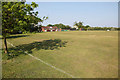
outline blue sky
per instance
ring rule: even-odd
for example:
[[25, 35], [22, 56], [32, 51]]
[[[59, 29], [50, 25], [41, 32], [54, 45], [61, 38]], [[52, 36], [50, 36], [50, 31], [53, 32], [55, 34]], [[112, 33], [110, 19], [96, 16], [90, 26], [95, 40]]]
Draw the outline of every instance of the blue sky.
[[[83, 25], [90, 25], [92, 27], [98, 26], [103, 27], [118, 27], [118, 3], [116, 2], [35, 2], [40, 6], [34, 10], [39, 12], [38, 17], [48, 16], [49, 18], [48, 20], [44, 21], [42, 25], [53, 24], [64, 23], [62, 24], [73, 26], [74, 22], [77, 21], [81, 21], [85, 24]], [[31, 3], [29, 2], [28, 2], [26, 3]]]

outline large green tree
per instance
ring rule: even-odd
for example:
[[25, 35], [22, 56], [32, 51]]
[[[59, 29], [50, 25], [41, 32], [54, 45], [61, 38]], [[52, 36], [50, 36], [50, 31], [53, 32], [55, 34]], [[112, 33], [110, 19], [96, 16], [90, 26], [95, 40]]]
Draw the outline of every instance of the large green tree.
[[79, 28], [83, 28], [84, 26], [83, 27], [83, 22], [76, 22], [75, 20], [74, 25], [75, 26], [77, 26]]
[[39, 22], [43, 21], [43, 20], [37, 17], [38, 13], [38, 11], [34, 12], [33, 10], [37, 7], [38, 7], [38, 4], [34, 3], [36, 2], [32, 2], [31, 4], [25, 4], [25, 2], [2, 2], [2, 34], [4, 41], [5, 53], [8, 53], [7, 45], [7, 41], [6, 40], [7, 36], [9, 36], [9, 34], [15, 31], [20, 31], [24, 32], [25, 31], [29, 31], [30, 27], [28, 27], [32, 24], [37, 24]]
[[68, 29], [72, 28], [68, 25], [65, 25], [61, 23], [59, 24], [55, 24], [52, 26], [57, 26], [59, 28], [64, 29]]
[[46, 26], [53, 26], [55, 25], [49, 24]]

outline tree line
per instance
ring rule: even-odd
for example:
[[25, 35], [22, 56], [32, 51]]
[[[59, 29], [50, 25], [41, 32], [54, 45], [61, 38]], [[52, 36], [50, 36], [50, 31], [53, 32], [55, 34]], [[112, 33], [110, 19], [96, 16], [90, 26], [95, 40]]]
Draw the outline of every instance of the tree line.
[[55, 26], [62, 29], [71, 29], [71, 26], [62, 24], [61, 22], [60, 24], [56, 24], [52, 25], [53, 24], [49, 24], [46, 26]]
[[[65, 25], [61, 23], [59, 24], [53, 24], [55, 25], [51, 24], [46, 25], [49, 26], [55, 26], [59, 28], [64, 29], [76, 30], [80, 30], [80, 28], [84, 30], [84, 31], [91, 30], [112, 30], [110, 31], [120, 30], [120, 27], [92, 27], [89, 25], [83, 25], [83, 22], [77, 22], [75, 21], [73, 26], [77, 26], [78, 28], [77, 29], [68, 25]], [[41, 25], [41, 27], [42, 27], [42, 26]]]

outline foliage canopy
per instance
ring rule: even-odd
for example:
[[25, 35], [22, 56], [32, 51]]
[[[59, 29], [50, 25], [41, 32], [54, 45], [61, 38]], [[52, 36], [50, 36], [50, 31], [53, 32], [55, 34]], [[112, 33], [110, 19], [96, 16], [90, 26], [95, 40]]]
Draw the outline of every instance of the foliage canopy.
[[2, 33], [3, 37], [5, 37], [11, 33], [15, 31], [20, 31], [24, 32], [25, 31], [29, 31], [30, 29], [30, 25], [33, 24], [37, 24], [38, 22], [42, 22], [43, 20], [37, 17], [38, 13], [38, 11], [34, 12], [33, 10], [37, 7], [38, 7], [38, 4], [34, 3], [36, 2], [32, 2], [31, 4], [25, 4], [25, 2], [2, 2]]

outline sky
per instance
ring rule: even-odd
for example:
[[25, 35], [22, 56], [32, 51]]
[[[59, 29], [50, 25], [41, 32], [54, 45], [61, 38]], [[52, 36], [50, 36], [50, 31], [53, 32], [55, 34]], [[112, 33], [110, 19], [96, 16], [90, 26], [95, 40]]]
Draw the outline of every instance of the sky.
[[[35, 2], [40, 6], [38, 7], [33, 11], [37, 11], [39, 12], [38, 17], [42, 18], [44, 16], [48, 16], [48, 20], [45, 21], [41, 24], [45, 26], [49, 24], [57, 24], [61, 23], [66, 25], [70, 25], [71, 27], [73, 26], [75, 21], [79, 21], [83, 22], [84, 25], [90, 25], [92, 27], [98, 27], [96, 26], [103, 27], [118, 27], [118, 3], [116, 2]], [[29, 4], [32, 2], [27, 2], [27, 4]]]

